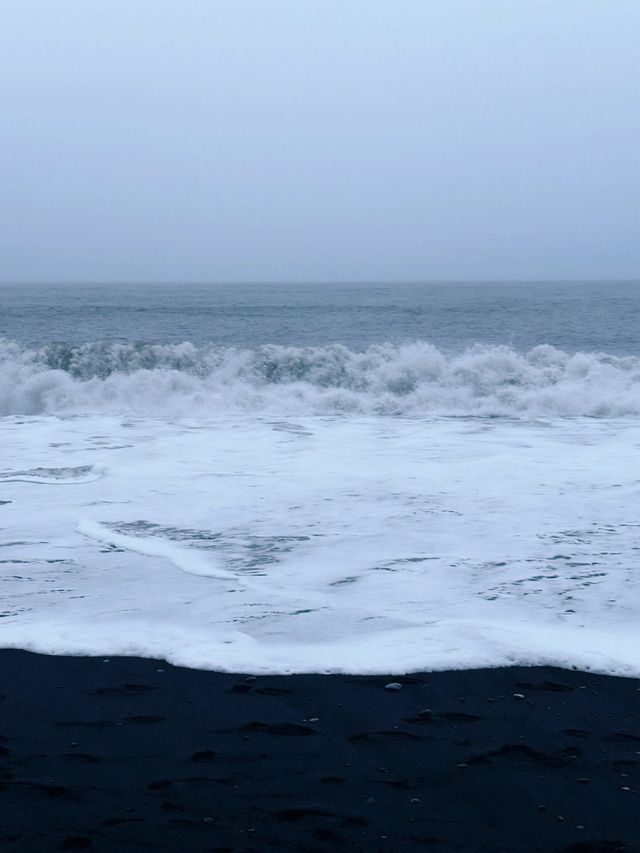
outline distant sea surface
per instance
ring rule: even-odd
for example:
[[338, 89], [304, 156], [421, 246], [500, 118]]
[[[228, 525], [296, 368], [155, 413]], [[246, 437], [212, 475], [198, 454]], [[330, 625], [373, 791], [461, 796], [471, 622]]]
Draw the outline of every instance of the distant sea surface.
[[327, 671], [400, 673], [418, 669], [543, 663], [640, 676], [640, 283], [474, 283], [466, 284], [0, 285], [0, 644], [57, 653], [148, 655], [195, 667], [254, 672]]
[[78, 344], [92, 341], [213, 344], [248, 348], [272, 343], [287, 346], [324, 346], [337, 343], [359, 350], [374, 344], [425, 341], [445, 350], [457, 350], [475, 343], [508, 345], [522, 352], [543, 343], [572, 352], [579, 350], [636, 355], [640, 353], [640, 282], [505, 283], [263, 284], [171, 285], [0, 285], [0, 335], [34, 348], [56, 341]]

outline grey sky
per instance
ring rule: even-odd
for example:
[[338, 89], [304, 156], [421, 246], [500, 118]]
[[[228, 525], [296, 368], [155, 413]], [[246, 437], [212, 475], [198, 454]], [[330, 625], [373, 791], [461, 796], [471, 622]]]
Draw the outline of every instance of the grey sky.
[[636, 0], [173, 0], [0, 0], [0, 280], [177, 280], [585, 278], [640, 276], [640, 2]]

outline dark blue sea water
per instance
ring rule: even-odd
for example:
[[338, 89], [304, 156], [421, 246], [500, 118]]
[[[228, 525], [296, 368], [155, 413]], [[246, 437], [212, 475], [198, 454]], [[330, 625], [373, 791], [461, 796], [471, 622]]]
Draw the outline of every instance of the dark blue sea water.
[[640, 353], [640, 282], [508, 283], [474, 283], [267, 284], [157, 285], [0, 285], [0, 336], [37, 348], [53, 341], [75, 343], [96, 341], [212, 344], [224, 346], [253, 347], [268, 343], [289, 346], [324, 346], [337, 342], [357, 351], [380, 342], [425, 341], [450, 352], [472, 344], [505, 344], [521, 352], [543, 343], [568, 351], [601, 351], [619, 355]]

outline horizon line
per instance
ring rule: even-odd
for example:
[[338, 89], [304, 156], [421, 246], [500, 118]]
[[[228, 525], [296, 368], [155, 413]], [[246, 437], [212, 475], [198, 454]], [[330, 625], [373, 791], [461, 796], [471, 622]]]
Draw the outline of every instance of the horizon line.
[[555, 278], [421, 278], [399, 279], [265, 279], [109, 279], [67, 279], [0, 280], [0, 286], [43, 286], [60, 285], [64, 286], [85, 285], [123, 286], [132, 285], [255, 285], [361, 285], [444, 284], [571, 284], [640, 283], [640, 275], [636, 277]]

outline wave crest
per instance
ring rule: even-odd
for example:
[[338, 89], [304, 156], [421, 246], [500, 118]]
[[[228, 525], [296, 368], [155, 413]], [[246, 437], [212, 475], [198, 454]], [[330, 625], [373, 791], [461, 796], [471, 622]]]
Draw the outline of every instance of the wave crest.
[[570, 354], [544, 344], [522, 354], [506, 346], [475, 346], [450, 357], [425, 341], [404, 345], [380, 344], [358, 353], [338, 344], [324, 347], [288, 347], [268, 345], [249, 350], [211, 346], [198, 347], [188, 342], [173, 345], [89, 343], [80, 345], [53, 344], [39, 349], [26, 349], [12, 341], [0, 340], [0, 415], [78, 414], [110, 414], [138, 416], [207, 416], [227, 412], [249, 412], [283, 415], [375, 414], [417, 416], [461, 415], [518, 417], [573, 416], [612, 417], [640, 415], [640, 358], [593, 353]]

